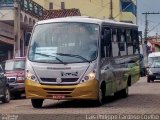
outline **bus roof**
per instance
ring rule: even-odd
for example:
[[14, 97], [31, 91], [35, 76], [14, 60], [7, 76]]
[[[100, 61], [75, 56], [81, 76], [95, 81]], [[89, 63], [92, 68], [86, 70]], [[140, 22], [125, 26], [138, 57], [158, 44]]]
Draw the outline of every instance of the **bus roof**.
[[150, 57], [159, 57], [160, 56], [160, 52], [154, 52], [152, 53], [151, 53], [147, 56]]
[[91, 23], [100, 24], [105, 23], [110, 25], [111, 24], [119, 26], [120, 26], [124, 25], [122, 26], [135, 27], [139, 27], [135, 24], [122, 22], [118, 22], [113, 20], [108, 20], [110, 19], [103, 20], [95, 18], [86, 17], [82, 16], [74, 16], [70, 17], [58, 18], [53, 19], [43, 20], [36, 23], [37, 24], [44, 24], [56, 22], [80, 22]]

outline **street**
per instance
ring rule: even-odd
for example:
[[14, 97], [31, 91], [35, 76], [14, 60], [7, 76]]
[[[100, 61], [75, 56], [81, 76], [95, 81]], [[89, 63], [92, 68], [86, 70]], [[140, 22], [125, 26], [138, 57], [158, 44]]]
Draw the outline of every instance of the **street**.
[[44, 108], [38, 109], [36, 109], [32, 108], [30, 100], [24, 99], [17, 100], [13, 100], [8, 104], [4, 104], [0, 103], [0, 113], [5, 114], [40, 114], [38, 115], [45, 114], [55, 114], [59, 115], [63, 113], [67, 115], [74, 114], [78, 115], [83, 114], [160, 114], [160, 103], [159, 105], [160, 97], [160, 84], [159, 80], [154, 83], [147, 83], [146, 81], [146, 77], [144, 77], [140, 79], [140, 81], [133, 85], [129, 90], [129, 95], [128, 97], [123, 99], [121, 98], [110, 97], [103, 106], [99, 107], [94, 106], [92, 102], [90, 101], [61, 101], [45, 100], [43, 107]]

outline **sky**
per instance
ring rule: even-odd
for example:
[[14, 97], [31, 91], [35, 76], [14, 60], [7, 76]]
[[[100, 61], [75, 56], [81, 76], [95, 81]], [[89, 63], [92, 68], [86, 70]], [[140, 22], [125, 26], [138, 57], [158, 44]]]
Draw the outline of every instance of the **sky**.
[[[160, 0], [137, 0], [137, 4], [138, 16], [138, 20], [139, 30], [143, 31], [144, 33], [145, 25], [145, 15], [142, 15], [143, 12], [160, 12]], [[149, 24], [149, 31], [150, 31], [148, 35], [151, 36], [156, 35], [157, 32], [159, 36], [160, 34], [160, 14], [156, 15], [150, 15], [148, 16]], [[152, 28], [156, 27], [155, 28], [155, 29]]]

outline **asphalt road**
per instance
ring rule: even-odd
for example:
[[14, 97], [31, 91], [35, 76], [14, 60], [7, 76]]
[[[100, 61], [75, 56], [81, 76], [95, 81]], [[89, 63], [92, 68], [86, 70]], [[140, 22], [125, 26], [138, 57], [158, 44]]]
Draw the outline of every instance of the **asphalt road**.
[[[86, 119], [103, 119], [107, 118], [111, 119], [118, 119], [116, 115], [121, 115], [120, 117], [124, 119], [128, 119], [128, 115], [137, 115], [136, 117], [140, 117], [138, 115], [143, 115], [150, 114], [144, 118], [148, 119], [149, 117], [151, 120], [151, 117], [155, 119], [160, 119], [158, 115], [159, 114], [160, 116], [160, 81], [157, 81], [153, 83], [147, 83], [146, 77], [143, 77], [135, 84], [129, 88], [129, 95], [127, 98], [111, 97], [107, 98], [105, 104], [99, 107], [94, 106], [94, 104], [90, 101], [61, 101], [45, 100], [44, 103], [43, 108], [39, 109], [36, 109], [32, 107], [30, 100], [22, 98], [22, 99], [17, 100], [13, 100], [9, 103], [8, 104], [4, 104], [0, 103], [0, 111], [2, 120], [6, 120], [6, 118], [15, 118], [15, 120], [19, 119], [26, 120], [36, 119], [41, 120], [47, 120], [54, 119], [52, 120], [60, 119], [64, 120], [69, 119], [67, 120], [75, 119], [73, 120]], [[132, 117], [134, 116], [129, 116]]]

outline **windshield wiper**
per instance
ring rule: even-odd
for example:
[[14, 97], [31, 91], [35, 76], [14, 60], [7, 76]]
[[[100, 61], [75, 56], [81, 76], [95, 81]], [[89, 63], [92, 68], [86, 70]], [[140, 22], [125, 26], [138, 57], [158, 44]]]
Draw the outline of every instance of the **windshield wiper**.
[[36, 54], [48, 57], [52, 57], [57, 58], [55, 59], [59, 61], [63, 64], [66, 64], [64, 62], [57, 57], [52, 55], [49, 55], [41, 53], [34, 53]]
[[74, 57], [82, 59], [82, 60], [90, 63], [90, 61], [83, 57], [79, 55], [71, 54], [59, 53], [54, 53], [58, 55], [65, 56]]

